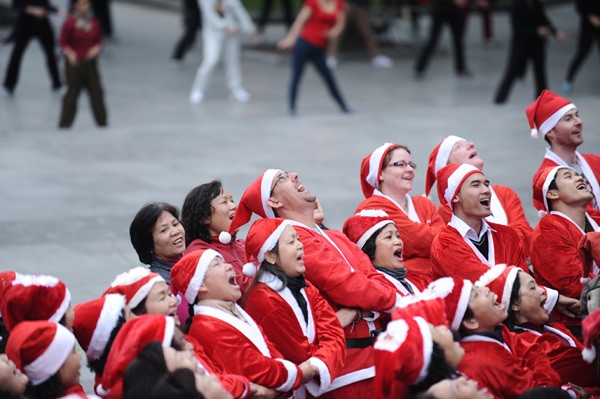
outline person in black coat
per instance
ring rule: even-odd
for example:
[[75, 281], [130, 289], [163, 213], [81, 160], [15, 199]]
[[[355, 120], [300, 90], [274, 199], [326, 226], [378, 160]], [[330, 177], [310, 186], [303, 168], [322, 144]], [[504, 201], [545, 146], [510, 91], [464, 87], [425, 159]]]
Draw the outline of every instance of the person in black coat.
[[569, 66], [563, 87], [563, 91], [567, 94], [571, 94], [574, 79], [581, 65], [588, 55], [595, 38], [600, 52], [600, 1], [596, 0], [577, 0], [577, 9], [580, 15], [580, 29], [577, 49]]
[[14, 32], [14, 44], [7, 69], [3, 85], [8, 94], [12, 95], [17, 84], [19, 76], [20, 67], [23, 55], [29, 43], [32, 38], [37, 38], [40, 42], [46, 58], [46, 63], [51, 80], [53, 90], [58, 90], [61, 86], [55, 54], [55, 38], [54, 33], [49, 21], [48, 14], [57, 11], [47, 0], [16, 0], [14, 4], [18, 14]]
[[529, 58], [533, 63], [535, 82], [534, 98], [538, 97], [543, 90], [547, 88], [546, 67], [546, 40], [551, 35], [561, 42], [567, 39], [562, 32], [557, 31], [547, 16], [540, 0], [512, 0], [510, 11], [512, 30], [512, 39], [507, 67], [496, 93], [494, 101], [498, 104], [505, 103], [508, 98], [514, 79], [524, 76]]
[[173, 61], [182, 61], [186, 53], [191, 47], [195, 41], [197, 33], [201, 26], [201, 22], [200, 9], [197, 0], [183, 0], [183, 9], [184, 33], [178, 41], [174, 49], [172, 57]]

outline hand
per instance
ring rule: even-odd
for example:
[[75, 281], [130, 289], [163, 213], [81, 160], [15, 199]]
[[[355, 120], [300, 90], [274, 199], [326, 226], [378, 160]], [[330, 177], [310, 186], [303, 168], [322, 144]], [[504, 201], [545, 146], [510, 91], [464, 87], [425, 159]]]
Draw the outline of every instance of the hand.
[[69, 64], [73, 65], [74, 66], [78, 64], [78, 59], [76, 55], [73, 51], [65, 51], [65, 55]]
[[295, 40], [290, 37], [287, 37], [281, 40], [277, 43], [277, 47], [282, 50], [286, 50], [292, 48], [294, 44]]
[[85, 59], [88, 60], [90, 60], [94, 58], [99, 54], [100, 50], [100, 45], [99, 47], [98, 45], [91, 48], [86, 55]]
[[565, 33], [561, 31], [557, 31], [555, 37], [557, 41], [562, 42], [566, 42], [568, 41], [568, 37]]
[[591, 25], [596, 28], [600, 28], [600, 17], [596, 15], [592, 14], [591, 13], [588, 17], [588, 19]]
[[250, 383], [250, 398], [261, 399], [275, 399], [277, 398], [282, 394], [274, 389], [268, 388], [254, 383]]
[[45, 8], [38, 6], [28, 6], [24, 9], [26, 13], [36, 17], [39, 18], [45, 18], [47, 14], [47, 12]]
[[547, 38], [550, 34], [551, 32], [548, 26], [541, 26], [537, 28], [537, 34], [542, 38]]
[[310, 364], [307, 360], [299, 365], [298, 367], [299, 367], [303, 374], [302, 382], [305, 383], [313, 379], [318, 373], [318, 369], [314, 366]]
[[559, 295], [555, 309], [560, 313], [573, 318], [580, 318], [580, 300], [568, 297], [563, 295]]
[[351, 324], [358, 316], [358, 309], [354, 308], [340, 308], [336, 313], [336, 315], [342, 326], [343, 327], [345, 327]]
[[237, 28], [233, 27], [226, 27], [225, 30], [226, 33], [230, 35], [234, 35], [238, 34], [239, 30]]

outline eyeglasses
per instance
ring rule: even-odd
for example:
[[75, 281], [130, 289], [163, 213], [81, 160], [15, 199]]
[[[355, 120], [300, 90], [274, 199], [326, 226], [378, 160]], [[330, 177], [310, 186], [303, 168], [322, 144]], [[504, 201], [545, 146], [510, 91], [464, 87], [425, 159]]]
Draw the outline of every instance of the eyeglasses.
[[273, 186], [270, 192], [270, 196], [273, 196], [273, 193], [276, 186], [281, 182], [288, 179], [289, 178], [289, 174], [288, 172], [284, 172], [278, 177]]
[[408, 162], [400, 161], [398, 162], [390, 163], [386, 166], [391, 167], [397, 167], [402, 169], [406, 169], [409, 165], [412, 169], [416, 169], [417, 168], [417, 164], [413, 162]]

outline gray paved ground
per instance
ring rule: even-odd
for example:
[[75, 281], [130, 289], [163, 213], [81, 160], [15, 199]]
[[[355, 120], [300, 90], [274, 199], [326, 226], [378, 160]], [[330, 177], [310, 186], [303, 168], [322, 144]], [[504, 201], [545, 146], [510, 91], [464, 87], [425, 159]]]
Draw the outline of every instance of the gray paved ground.
[[[221, 72], [217, 72], [203, 105], [190, 106], [187, 93], [200, 57], [200, 45], [193, 50], [182, 69], [173, 68], [168, 59], [175, 39], [180, 32], [179, 16], [173, 12], [117, 3], [114, 8], [118, 40], [108, 44], [101, 63], [111, 127], [101, 130], [95, 129], [86, 99], [82, 98], [74, 129], [65, 132], [56, 130], [61, 96], [51, 93], [41, 54], [36, 43], [28, 49], [14, 98], [0, 98], [0, 269], [54, 274], [68, 283], [76, 303], [98, 296], [117, 273], [138, 264], [128, 236], [128, 225], [138, 208], [147, 201], [166, 200], [180, 206], [188, 190], [197, 185], [219, 177], [238, 200], [246, 186], [268, 166], [299, 171], [306, 186], [322, 199], [328, 225], [338, 229], [361, 199], [358, 172], [361, 157], [385, 141], [408, 144], [419, 167], [414, 194], [422, 194], [427, 155], [446, 134], [457, 134], [475, 141], [486, 164], [487, 175], [493, 182], [512, 186], [523, 199], [531, 223], [537, 223], [530, 202], [530, 180], [544, 153], [543, 141], [531, 141], [523, 109], [532, 99], [531, 73], [514, 88], [508, 105], [494, 106], [491, 100], [505, 63], [508, 39], [508, 20], [505, 14], [495, 15], [496, 45], [485, 47], [480, 40], [478, 16], [472, 16], [468, 38], [468, 63], [475, 77], [460, 81], [453, 76], [447, 35], [423, 82], [412, 80], [414, 45], [385, 50], [397, 62], [393, 70], [373, 70], [363, 53], [344, 54], [336, 74], [345, 96], [358, 113], [348, 116], [339, 113], [313, 71], [309, 70], [302, 84], [298, 117], [287, 116], [286, 90], [289, 73], [287, 55], [246, 51], [243, 64], [246, 87], [254, 95], [251, 103], [243, 105], [229, 101]], [[600, 152], [600, 75], [598, 71], [598, 55], [595, 51], [578, 76], [573, 97], [586, 124], [584, 152]], [[550, 87], [558, 90], [576, 38], [577, 23], [572, 6], [559, 6], [548, 9], [553, 22], [571, 36], [570, 44], [549, 43], [549, 72]], [[0, 47], [0, 63], [3, 74], [11, 48]], [[270, 41], [282, 37], [283, 29], [275, 26], [266, 32]]]

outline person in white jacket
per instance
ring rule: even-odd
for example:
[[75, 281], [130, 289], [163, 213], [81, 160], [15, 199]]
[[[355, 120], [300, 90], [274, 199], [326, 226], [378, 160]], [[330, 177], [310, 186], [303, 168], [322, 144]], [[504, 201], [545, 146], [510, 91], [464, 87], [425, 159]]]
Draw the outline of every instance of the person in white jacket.
[[203, 22], [203, 60], [197, 71], [190, 95], [190, 102], [194, 104], [201, 104], [211, 74], [224, 52], [224, 62], [226, 70], [226, 81], [231, 93], [231, 97], [238, 102], [249, 102], [250, 94], [243, 88], [242, 83], [240, 63], [240, 30], [256, 36], [256, 29], [247, 12], [239, 0], [199, 0]]

